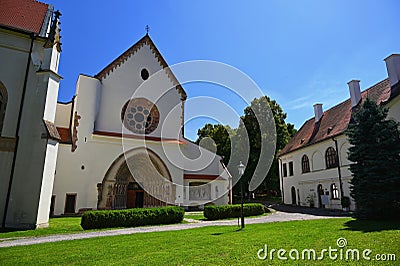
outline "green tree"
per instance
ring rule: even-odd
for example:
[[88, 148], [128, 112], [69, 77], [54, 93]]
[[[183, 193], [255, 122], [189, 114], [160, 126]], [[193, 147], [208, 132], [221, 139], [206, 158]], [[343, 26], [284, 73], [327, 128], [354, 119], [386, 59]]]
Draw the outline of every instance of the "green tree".
[[[261, 192], [266, 192], [271, 190], [280, 192], [278, 163], [276, 154], [282, 149], [283, 149], [290, 139], [290, 134], [288, 130], [288, 127], [285, 121], [286, 115], [280, 105], [275, 101], [266, 96], [261, 97], [252, 101], [250, 106], [246, 107], [244, 111], [244, 116], [242, 116], [243, 125], [239, 126], [236, 134], [240, 136], [246, 129], [249, 137], [250, 145], [250, 155], [243, 178], [243, 181], [247, 184], [253, 175], [259, 159], [261, 146], [261, 138], [275, 138], [275, 136], [261, 136], [260, 127], [254, 112], [257, 112], [257, 116], [260, 117], [259, 122], [262, 123], [266, 123], [270, 119], [269, 114], [267, 111], [268, 105], [271, 110], [275, 124], [276, 138], [276, 152], [269, 172], [265, 174], [264, 182], [259, 186], [258, 190]], [[290, 131], [295, 131], [293, 126]], [[235, 191], [239, 191], [237, 187]]]
[[[277, 158], [276, 154], [285, 147], [289, 140], [297, 131], [292, 124], [285, 124], [286, 114], [278, 103], [266, 96], [264, 96], [252, 101], [250, 106], [245, 108], [242, 118], [242, 122], [237, 129], [233, 129], [228, 126], [207, 124], [202, 128], [198, 130], [198, 138], [195, 143], [199, 144], [202, 143], [202, 146], [214, 151], [216, 145], [217, 154], [223, 157], [224, 162], [227, 166], [231, 157], [231, 141], [228, 134], [231, 134], [233, 142], [239, 143], [232, 151], [232, 152], [240, 154], [243, 152], [240, 147], [239, 139], [245, 139], [243, 136], [247, 133], [250, 146], [250, 151], [244, 175], [242, 176], [244, 184], [248, 184], [253, 175], [259, 160], [261, 148], [261, 138], [276, 138], [276, 152], [269, 172], [265, 174], [263, 183], [259, 186], [258, 191], [265, 192], [272, 190], [280, 193], [279, 172]], [[260, 117], [259, 122], [268, 125], [267, 121], [272, 120], [271, 113], [274, 118], [276, 135], [272, 136], [261, 135], [260, 126], [256, 117]], [[228, 170], [235, 176], [237, 173], [237, 166], [239, 162], [233, 162], [233, 169]], [[239, 183], [233, 188], [236, 195], [240, 190]], [[206, 139], [207, 137], [213, 140], [215, 144]], [[268, 106], [272, 110], [269, 113]], [[242, 156], [233, 156], [239, 158]], [[273, 142], [271, 139], [269, 142]]]
[[287, 126], [288, 132], [291, 139], [297, 132], [297, 128], [296, 130], [294, 124], [288, 123]]
[[359, 111], [353, 116], [353, 121], [349, 126], [347, 132], [349, 141], [352, 146], [349, 150], [348, 158], [352, 163], [350, 169], [353, 175], [351, 182], [351, 195], [355, 200], [357, 207], [357, 217], [364, 218], [400, 218], [400, 138], [399, 125], [396, 121], [386, 119], [388, 111], [371, 100], [366, 99]]
[[[211, 124], [206, 124], [203, 128], [199, 129], [197, 134], [199, 138], [196, 140], [196, 144], [200, 144], [204, 147], [212, 151], [216, 151], [216, 153], [222, 157], [224, 164], [228, 164], [230, 158], [231, 146], [230, 135], [234, 136], [236, 131], [228, 126], [224, 126], [220, 124], [213, 125]], [[201, 141], [210, 137], [214, 141], [211, 144], [210, 141], [211, 140]], [[213, 147], [209, 147], [212, 145]]]

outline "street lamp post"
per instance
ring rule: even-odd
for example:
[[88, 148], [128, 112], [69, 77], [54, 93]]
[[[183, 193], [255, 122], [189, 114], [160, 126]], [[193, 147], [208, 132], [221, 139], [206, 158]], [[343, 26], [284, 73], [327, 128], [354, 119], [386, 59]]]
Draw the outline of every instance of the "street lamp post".
[[241, 195], [241, 228], [243, 228], [245, 227], [244, 216], [244, 209], [243, 205], [244, 201], [243, 181], [241, 177], [242, 177], [243, 173], [244, 175], [245, 166], [240, 160], [240, 164], [238, 165], [238, 169], [240, 181]]

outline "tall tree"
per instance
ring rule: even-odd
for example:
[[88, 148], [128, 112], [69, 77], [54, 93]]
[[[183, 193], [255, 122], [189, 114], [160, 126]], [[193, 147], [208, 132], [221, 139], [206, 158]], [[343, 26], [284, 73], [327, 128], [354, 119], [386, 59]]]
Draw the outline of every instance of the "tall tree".
[[352, 163], [350, 169], [353, 175], [351, 182], [351, 196], [355, 199], [357, 207], [357, 216], [361, 218], [400, 218], [400, 139], [399, 124], [392, 120], [387, 120], [387, 110], [378, 105], [371, 100], [366, 99], [359, 111], [353, 116], [353, 122], [349, 126], [347, 133], [349, 141], [352, 146], [349, 150], [349, 159]]
[[[197, 135], [199, 136], [195, 143], [199, 144], [206, 138], [211, 138], [215, 142], [210, 144], [210, 141], [208, 141], [201, 146], [207, 148], [212, 151], [216, 151], [216, 153], [222, 157], [225, 164], [228, 164], [230, 158], [231, 146], [230, 135], [234, 136], [236, 131], [228, 126], [224, 126], [220, 124], [213, 125], [211, 124], [206, 124], [203, 128], [199, 129]], [[210, 145], [214, 145], [214, 147], [209, 147]]]
[[291, 138], [297, 133], [297, 129], [295, 129], [295, 125], [290, 123], [288, 123], [287, 126], [288, 131], [289, 135], [290, 139]]
[[[288, 130], [288, 127], [285, 121], [287, 115], [283, 111], [280, 105], [275, 101], [264, 95], [263, 97], [253, 100], [250, 106], [246, 107], [242, 119], [250, 141], [250, 154], [245, 173], [242, 177], [247, 184], [253, 175], [259, 159], [261, 146], [260, 147], [262, 137], [275, 137], [275, 136], [261, 136], [260, 127], [259, 123], [266, 123], [270, 119], [269, 114], [266, 110], [269, 107], [272, 112], [273, 118], [275, 123], [276, 139], [276, 152], [269, 172], [265, 174], [264, 181], [257, 190], [265, 192], [273, 190], [279, 193], [280, 189], [279, 182], [279, 172], [276, 154], [287, 144], [290, 138], [290, 134]], [[243, 133], [244, 128], [239, 126], [237, 133], [238, 136]], [[257, 122], [256, 114], [253, 112], [257, 112], [257, 116], [260, 118]], [[290, 130], [295, 131], [294, 126]]]
[[[279, 172], [276, 154], [286, 145], [291, 137], [297, 132], [293, 125], [285, 123], [286, 114], [278, 103], [266, 96], [264, 96], [252, 101], [250, 106], [245, 108], [242, 118], [242, 122], [237, 129], [233, 129], [228, 126], [207, 124], [203, 128], [198, 130], [198, 138], [196, 142], [198, 144], [207, 137], [213, 139], [217, 150], [217, 154], [224, 158], [224, 162], [227, 166], [231, 156], [231, 139], [228, 137], [230, 132], [233, 142], [240, 142], [240, 139], [245, 139], [243, 136], [247, 134], [250, 147], [250, 151], [244, 175], [242, 176], [244, 184], [248, 184], [253, 175], [259, 160], [261, 148], [261, 138], [276, 138], [276, 150], [270, 170], [263, 177], [264, 181], [257, 190], [264, 192], [273, 191], [280, 192], [279, 179]], [[272, 136], [261, 135], [259, 122], [268, 125], [268, 121], [273, 118], [268, 116], [272, 114], [275, 124], [276, 135]], [[240, 158], [242, 151], [239, 144], [232, 152], [237, 153], [234, 158]], [[235, 169], [229, 169], [234, 175], [237, 171], [236, 165], [240, 162], [233, 162]], [[204, 141], [203, 146], [206, 147], [214, 145], [208, 141]], [[234, 187], [236, 195], [240, 190], [239, 185]], [[215, 147], [208, 147], [212, 150], [215, 150]], [[271, 112], [267, 111], [269, 106]], [[260, 118], [258, 122], [257, 117]]]

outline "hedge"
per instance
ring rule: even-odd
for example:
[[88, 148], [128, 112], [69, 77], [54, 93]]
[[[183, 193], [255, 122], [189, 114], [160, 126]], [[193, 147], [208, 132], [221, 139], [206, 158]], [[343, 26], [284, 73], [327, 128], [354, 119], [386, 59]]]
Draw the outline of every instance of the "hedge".
[[[228, 218], [232, 218], [241, 217], [241, 207], [240, 203], [235, 205], [210, 206], [204, 206], [204, 217], [209, 220], [215, 220]], [[248, 204], [244, 204], [244, 217], [250, 216], [261, 215], [269, 211], [262, 204], [256, 203], [252, 203]]]
[[141, 208], [118, 210], [106, 210], [88, 211], [83, 214], [81, 221], [81, 227], [86, 230], [89, 229], [95, 229], [119, 227], [132, 227], [148, 225], [170, 224], [182, 222], [184, 215], [184, 209], [180, 207], [172, 206], [167, 207], [151, 208]]

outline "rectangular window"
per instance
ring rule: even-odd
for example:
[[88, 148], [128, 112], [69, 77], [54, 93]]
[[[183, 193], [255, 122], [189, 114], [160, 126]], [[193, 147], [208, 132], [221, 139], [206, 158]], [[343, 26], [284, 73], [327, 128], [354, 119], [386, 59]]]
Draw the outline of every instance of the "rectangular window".
[[50, 217], [54, 216], [55, 203], [56, 195], [52, 195], [51, 200], [50, 211], [49, 215]]
[[287, 177], [287, 165], [285, 162], [283, 165], [283, 177]]
[[211, 198], [211, 186], [209, 183], [199, 182], [193, 182], [189, 183], [189, 200], [210, 200]]
[[289, 176], [293, 176], [294, 175], [293, 162], [289, 162]]
[[66, 198], [64, 212], [66, 214], [73, 214], [75, 213], [76, 203], [76, 199], [77, 195], [76, 193], [74, 194], [66, 194]]

